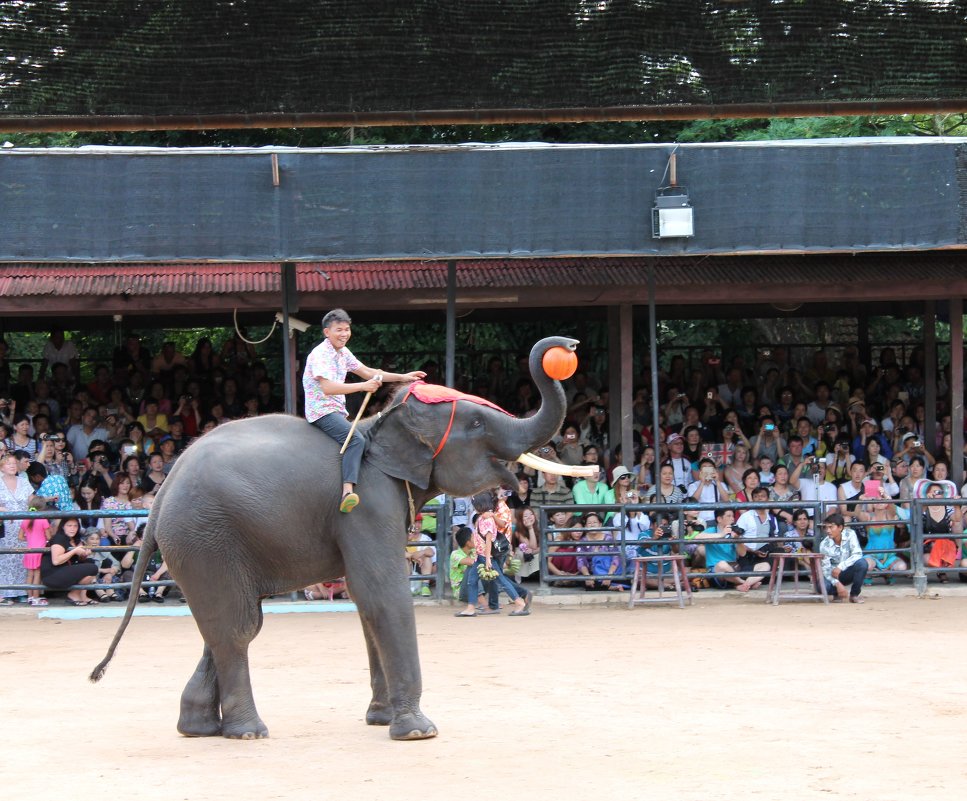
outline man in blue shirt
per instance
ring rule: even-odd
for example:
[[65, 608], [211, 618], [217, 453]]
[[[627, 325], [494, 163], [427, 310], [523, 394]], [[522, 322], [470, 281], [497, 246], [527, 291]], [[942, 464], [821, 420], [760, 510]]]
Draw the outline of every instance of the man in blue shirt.
[[743, 578], [734, 574], [739, 570], [738, 558], [746, 555], [748, 548], [741, 542], [741, 533], [733, 530], [734, 512], [730, 509], [719, 508], [715, 510], [715, 525], [699, 534], [697, 538], [709, 540], [726, 538], [726, 542], [706, 542], [705, 547], [706, 568], [713, 583], [723, 589], [730, 585], [740, 592], [746, 592], [762, 583], [762, 576]]

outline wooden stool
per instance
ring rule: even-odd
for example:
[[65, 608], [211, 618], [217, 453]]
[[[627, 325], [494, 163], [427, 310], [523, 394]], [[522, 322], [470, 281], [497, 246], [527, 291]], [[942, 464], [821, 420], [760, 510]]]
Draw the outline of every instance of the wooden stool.
[[[823, 556], [821, 553], [802, 552], [775, 552], [769, 554], [772, 563], [769, 583], [766, 596], [766, 603], [778, 604], [780, 600], [820, 600], [825, 604], [829, 603], [825, 582], [821, 568]], [[799, 593], [799, 571], [798, 560], [804, 561], [808, 570], [810, 582], [814, 589], [818, 587], [819, 592]], [[794, 587], [792, 592], [782, 593], [782, 586], [783, 576], [786, 560], [791, 560], [794, 566]]]
[[[692, 602], [692, 593], [684, 565], [685, 554], [668, 554], [660, 556], [635, 557], [631, 560], [634, 564], [634, 571], [629, 602], [629, 610], [637, 604], [660, 603], [673, 603], [677, 601], [680, 608], [684, 608], [686, 596], [689, 606]], [[649, 574], [658, 581], [657, 598], [645, 598], [646, 581], [649, 576], [647, 569], [647, 563], [657, 563], [657, 574]], [[675, 586], [675, 597], [665, 597], [664, 578], [665, 563], [671, 563], [671, 573]]]

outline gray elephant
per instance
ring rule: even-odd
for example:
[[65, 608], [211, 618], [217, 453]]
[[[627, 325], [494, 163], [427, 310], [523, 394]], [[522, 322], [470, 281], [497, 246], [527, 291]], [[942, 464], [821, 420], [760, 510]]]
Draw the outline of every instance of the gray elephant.
[[[269, 732], [256, 711], [250, 680], [247, 647], [263, 626], [261, 599], [345, 575], [360, 615], [370, 664], [372, 697], [365, 719], [369, 725], [387, 725], [393, 739], [420, 739], [437, 735], [436, 726], [419, 710], [422, 687], [413, 606], [403, 565], [410, 489], [417, 509], [440, 492], [463, 497], [500, 484], [516, 486], [515, 477], [503, 464], [548, 441], [560, 429], [566, 408], [561, 384], [545, 375], [542, 355], [553, 346], [574, 350], [577, 341], [553, 336], [536, 343], [530, 354], [531, 375], [543, 398], [538, 414], [521, 420], [462, 395], [463, 400], [428, 402], [418, 400], [418, 389], [441, 391], [429, 384], [399, 389], [386, 411], [360, 425], [369, 442], [360, 477], [366, 500], [351, 514], [340, 514], [340, 447], [318, 429], [293, 416], [273, 415], [229, 423], [206, 435], [183, 454], [159, 492], [148, 521], [126, 612], [104, 659], [90, 675], [92, 682], [101, 679], [131, 618], [152, 551], [160, 547], [172, 577], [184, 593], [205, 643], [203, 654], [182, 695], [178, 731], [186, 736], [265, 737]], [[548, 463], [540, 469], [560, 469], [562, 465]]]

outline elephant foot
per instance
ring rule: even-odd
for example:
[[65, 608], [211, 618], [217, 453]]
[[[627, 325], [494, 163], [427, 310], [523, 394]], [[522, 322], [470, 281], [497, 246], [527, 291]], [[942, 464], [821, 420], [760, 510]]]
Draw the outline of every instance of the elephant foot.
[[209, 721], [187, 721], [181, 718], [177, 725], [177, 731], [184, 736], [189, 737], [203, 737], [220, 736], [222, 732], [221, 720]]
[[230, 739], [251, 740], [267, 738], [269, 734], [267, 727], [257, 716], [254, 720], [238, 722], [231, 724], [223, 722], [221, 733], [223, 737]]
[[393, 720], [393, 714], [392, 709], [388, 706], [374, 701], [370, 705], [366, 713], [366, 721], [367, 725], [380, 726], [387, 726], [391, 724]]
[[390, 738], [396, 740], [415, 740], [432, 738], [438, 735], [438, 731], [434, 724], [420, 712], [401, 714], [395, 717], [390, 726]]

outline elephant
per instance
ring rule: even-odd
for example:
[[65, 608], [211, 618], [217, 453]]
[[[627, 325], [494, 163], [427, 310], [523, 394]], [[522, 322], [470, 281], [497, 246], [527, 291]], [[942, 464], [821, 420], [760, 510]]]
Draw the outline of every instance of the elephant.
[[[345, 576], [361, 620], [370, 668], [372, 698], [365, 715], [367, 725], [388, 725], [391, 739], [406, 740], [437, 736], [437, 728], [420, 710], [422, 684], [413, 605], [403, 566], [410, 498], [416, 509], [441, 492], [461, 497], [500, 485], [516, 486], [516, 478], [501, 461], [535, 463], [528, 451], [549, 441], [559, 430], [565, 414], [565, 396], [560, 383], [545, 374], [542, 355], [555, 346], [574, 352], [578, 342], [567, 337], [548, 337], [535, 344], [530, 353], [530, 374], [542, 397], [538, 413], [522, 420], [483, 400], [456, 392], [452, 401], [424, 402], [416, 385], [401, 386], [383, 411], [359, 425], [368, 442], [360, 474], [362, 504], [350, 514], [340, 514], [340, 445], [299, 417], [277, 414], [230, 422], [203, 436], [178, 459], [156, 497], [147, 522], [126, 611], [106, 655], [89, 676], [95, 683], [102, 677], [131, 618], [151, 554], [159, 547], [172, 577], [185, 596], [204, 641], [202, 656], [182, 693], [177, 730], [183, 735], [254, 739], [269, 736], [253, 700], [247, 650], [264, 623], [260, 599]], [[547, 462], [538, 468], [562, 473], [564, 466]], [[452, 390], [418, 382], [423, 390]]]

